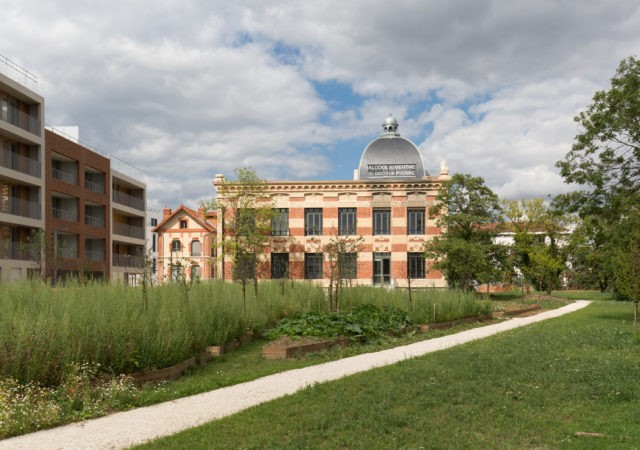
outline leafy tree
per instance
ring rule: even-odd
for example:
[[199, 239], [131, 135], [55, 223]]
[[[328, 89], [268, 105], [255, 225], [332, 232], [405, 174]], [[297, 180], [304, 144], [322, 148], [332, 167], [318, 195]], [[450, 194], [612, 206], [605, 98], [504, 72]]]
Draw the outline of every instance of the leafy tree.
[[438, 217], [438, 223], [444, 230], [442, 235], [425, 244], [425, 254], [427, 258], [436, 260], [432, 267], [443, 272], [450, 286], [460, 288], [468, 291], [474, 289], [474, 284], [494, 281], [499, 278], [504, 268], [505, 251], [504, 246], [494, 243], [493, 239], [499, 231], [498, 225], [501, 221], [501, 210], [498, 198], [489, 187], [485, 185], [482, 177], [474, 177], [468, 174], [455, 174], [448, 182], [444, 183], [436, 198], [437, 203], [429, 211], [430, 215]]
[[566, 251], [569, 264], [568, 277], [568, 283], [572, 288], [583, 289], [598, 289], [602, 292], [606, 291], [614, 277], [612, 260], [614, 248], [608, 237], [615, 234], [606, 221], [600, 220], [595, 216], [591, 215], [577, 220], [573, 231], [568, 241]]
[[219, 210], [218, 227], [223, 236], [220, 242], [223, 265], [222, 273], [224, 278], [224, 258], [228, 255], [233, 263], [233, 279], [242, 285], [243, 301], [246, 305], [246, 287], [249, 281], [253, 281], [255, 294], [258, 298], [258, 287], [257, 282], [261, 267], [263, 256], [266, 252], [271, 226], [272, 204], [267, 192], [267, 183], [258, 177], [252, 168], [240, 168], [233, 171], [237, 179], [216, 185], [217, 193], [217, 198], [205, 207]]
[[564, 230], [562, 215], [547, 206], [542, 198], [511, 200], [502, 200], [503, 213], [507, 219], [510, 230], [514, 232], [514, 244], [509, 250], [509, 262], [512, 267], [519, 269], [526, 282], [530, 282], [536, 285], [539, 289], [549, 292], [560, 285], [559, 277], [566, 267], [566, 254], [559, 242], [561, 234]]
[[629, 198], [637, 199], [640, 192], [640, 61], [630, 57], [621, 62], [615, 75], [611, 81], [611, 88], [607, 91], [599, 91], [595, 93], [592, 104], [575, 118], [582, 131], [577, 136], [570, 152], [557, 164], [566, 182], [583, 186], [584, 190], [573, 192], [560, 198], [567, 207], [584, 215], [596, 213], [600, 214], [613, 212]]
[[[571, 151], [557, 164], [566, 182], [579, 185], [582, 189], [557, 197], [554, 202], [556, 208], [578, 213], [583, 220], [584, 227], [579, 232], [587, 234], [581, 238], [586, 247], [581, 249], [584, 263], [594, 265], [590, 268], [599, 275], [601, 289], [606, 288], [611, 278], [618, 278], [612, 263], [615, 255], [630, 245], [632, 217], [638, 215], [640, 207], [640, 61], [631, 56], [621, 62], [612, 80], [610, 90], [595, 92], [592, 104], [574, 119], [582, 129], [575, 139]], [[595, 257], [589, 259], [586, 255], [590, 246]]]

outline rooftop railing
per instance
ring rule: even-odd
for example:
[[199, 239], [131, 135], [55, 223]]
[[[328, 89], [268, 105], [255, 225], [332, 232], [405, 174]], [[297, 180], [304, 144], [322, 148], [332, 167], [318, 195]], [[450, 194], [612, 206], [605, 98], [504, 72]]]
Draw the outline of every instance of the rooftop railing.
[[0, 54], [0, 72], [10, 78], [35, 92], [37, 88], [37, 76], [31, 73], [6, 57]]

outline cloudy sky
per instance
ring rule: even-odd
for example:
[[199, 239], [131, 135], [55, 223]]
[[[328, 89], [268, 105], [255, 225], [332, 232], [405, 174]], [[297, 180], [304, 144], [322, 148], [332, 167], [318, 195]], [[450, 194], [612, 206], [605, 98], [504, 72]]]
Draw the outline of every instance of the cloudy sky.
[[232, 176], [234, 168], [252, 166], [266, 179], [351, 179], [366, 144], [380, 134], [382, 121], [390, 112], [399, 120], [401, 134], [418, 144], [428, 169], [436, 174], [443, 159], [452, 171], [482, 176], [498, 195], [515, 199], [559, 193], [565, 189], [553, 164], [567, 153], [578, 130], [572, 118], [589, 104], [596, 90], [606, 89], [621, 59], [640, 54], [640, 6], [637, 0], [573, 1], [470, 0], [466, 1], [399, 0], [395, 1], [129, 0], [125, 2], [94, 0], [1, 0], [3, 36], [0, 53], [38, 76], [37, 91], [45, 97], [47, 125], [79, 125], [81, 141], [126, 161], [146, 172], [151, 207], [197, 206], [199, 200], [212, 197], [211, 181], [217, 172]]

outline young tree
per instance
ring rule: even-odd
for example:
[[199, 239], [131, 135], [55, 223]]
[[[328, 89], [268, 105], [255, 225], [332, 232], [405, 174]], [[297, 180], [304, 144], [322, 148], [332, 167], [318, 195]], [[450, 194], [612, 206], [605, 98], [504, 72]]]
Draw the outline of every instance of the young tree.
[[266, 251], [271, 227], [272, 204], [267, 192], [266, 182], [258, 177], [252, 168], [241, 168], [234, 171], [237, 180], [216, 184], [217, 198], [205, 207], [219, 210], [218, 229], [222, 234], [222, 238], [219, 243], [221, 247], [220, 255], [223, 260], [222, 274], [224, 278], [224, 258], [229, 257], [233, 264], [232, 275], [234, 280], [242, 284], [243, 302], [246, 306], [246, 287], [249, 281], [253, 281], [256, 298], [258, 294], [258, 287], [257, 283], [260, 264]]
[[325, 245], [324, 252], [326, 256], [326, 263], [328, 267], [329, 281], [329, 307], [330, 311], [338, 311], [339, 307], [339, 296], [346, 282], [357, 277], [357, 259], [358, 255], [361, 251], [364, 240], [361, 236], [357, 237], [351, 236], [333, 236], [329, 243]]
[[469, 291], [474, 289], [476, 283], [495, 281], [497, 274], [503, 270], [505, 255], [504, 246], [494, 243], [493, 239], [497, 234], [501, 220], [501, 210], [498, 198], [485, 184], [481, 177], [474, 177], [468, 174], [456, 174], [443, 185], [436, 198], [437, 202], [429, 211], [431, 216], [438, 216], [438, 223], [444, 230], [443, 235], [425, 243], [425, 253], [427, 258], [436, 260], [432, 267], [443, 272], [450, 286]]
[[616, 279], [616, 287], [618, 291], [624, 298], [632, 301], [634, 305], [634, 325], [637, 325], [638, 313], [638, 304], [640, 301], [640, 234], [637, 230], [626, 246], [619, 248], [614, 257], [614, 271]]

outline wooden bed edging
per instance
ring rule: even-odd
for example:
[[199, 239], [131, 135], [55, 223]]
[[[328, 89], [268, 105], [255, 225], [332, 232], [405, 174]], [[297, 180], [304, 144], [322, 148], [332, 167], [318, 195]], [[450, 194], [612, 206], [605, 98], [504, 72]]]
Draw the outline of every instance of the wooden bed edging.
[[505, 316], [513, 316], [526, 313], [540, 309], [539, 305], [535, 304], [528, 307], [516, 310], [506, 311], [499, 311], [488, 314], [449, 321], [418, 325], [418, 333], [425, 333], [431, 330], [449, 328], [459, 324], [478, 322], [482, 322], [490, 320], [503, 318]]
[[192, 368], [198, 366], [202, 366], [206, 364], [214, 358], [230, 352], [245, 344], [249, 343], [253, 341], [253, 334], [248, 334], [238, 340], [234, 340], [221, 346], [208, 346], [203, 353], [166, 368], [159, 369], [155, 369], [145, 372], [141, 372], [129, 374], [137, 385], [141, 385], [146, 382], [166, 380], [173, 380], [179, 378], [183, 373]]

